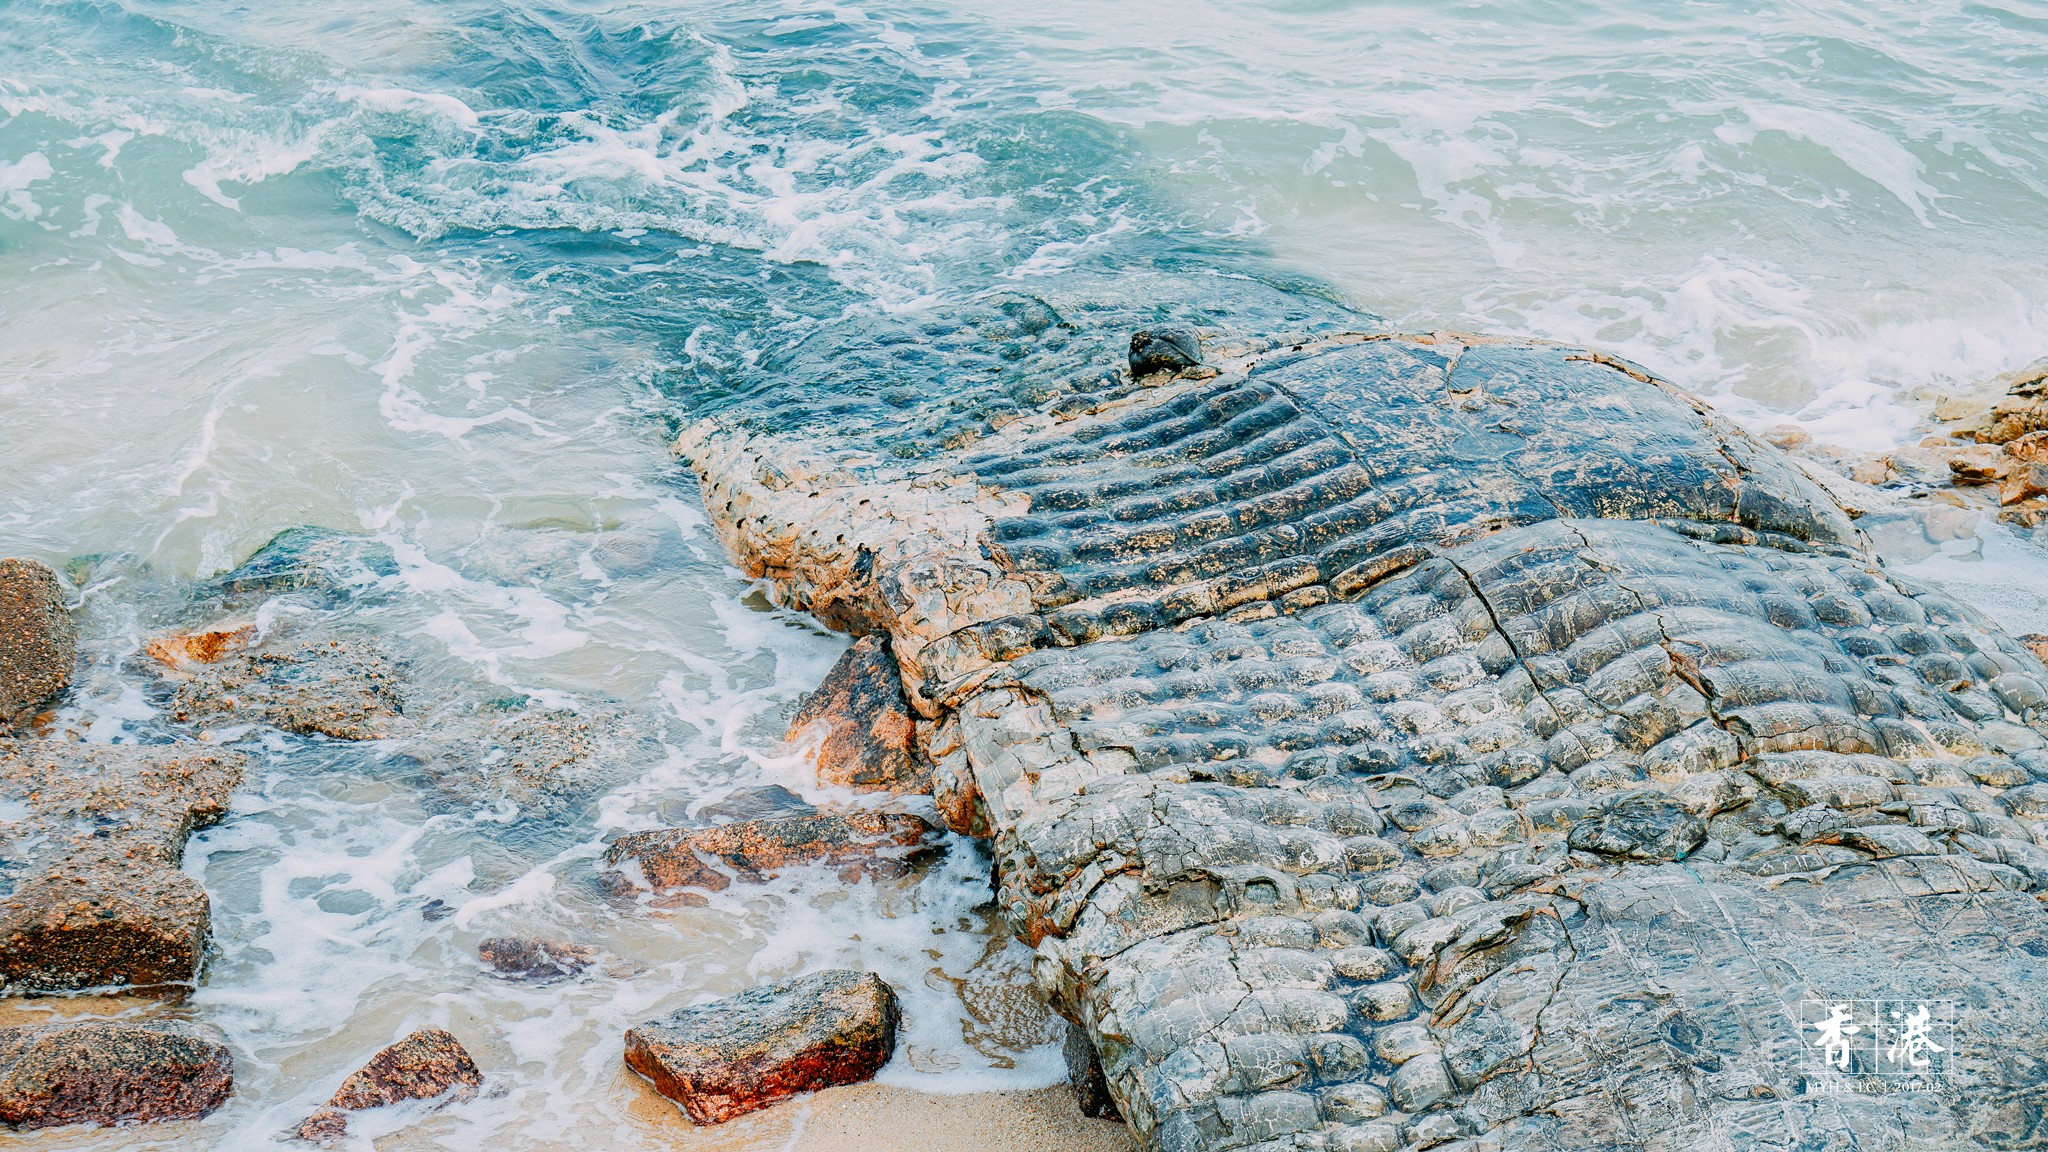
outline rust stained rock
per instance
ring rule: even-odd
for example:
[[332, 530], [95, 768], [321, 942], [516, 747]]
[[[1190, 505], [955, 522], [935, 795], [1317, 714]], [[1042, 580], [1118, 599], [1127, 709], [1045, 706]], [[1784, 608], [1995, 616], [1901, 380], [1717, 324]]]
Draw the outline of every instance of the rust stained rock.
[[40, 562], [18, 559], [0, 559], [0, 735], [28, 722], [38, 708], [69, 686], [77, 654], [77, 632], [66, 608], [63, 589], [54, 572]]
[[110, 986], [167, 994], [189, 988], [198, 976], [209, 925], [209, 901], [201, 885], [177, 869], [191, 831], [222, 818], [245, 764], [238, 754], [177, 747], [101, 746], [33, 740], [0, 747], [0, 800], [20, 806], [28, 818], [0, 823], [0, 856], [7, 864], [0, 881], [0, 991], [28, 995]]
[[220, 1106], [232, 1092], [233, 1055], [215, 1030], [186, 1023], [94, 1021], [21, 1027], [0, 1027], [0, 1124], [29, 1129], [75, 1124], [109, 1126], [203, 1117]]
[[345, 1080], [328, 1102], [301, 1125], [297, 1133], [300, 1139], [328, 1144], [345, 1137], [349, 1113], [411, 1101], [446, 1097], [451, 1100], [470, 1099], [483, 1084], [482, 1076], [469, 1054], [453, 1035], [441, 1029], [421, 1029], [382, 1050]]
[[789, 738], [798, 741], [817, 740], [817, 767], [821, 781], [855, 790], [897, 794], [930, 792], [932, 785], [930, 769], [923, 759], [917, 737], [916, 718], [903, 693], [900, 670], [881, 639], [871, 636], [858, 639], [840, 658], [817, 689], [804, 700], [790, 727]]
[[921, 844], [934, 831], [928, 822], [911, 814], [859, 811], [740, 822], [707, 829], [662, 829], [628, 834], [611, 843], [604, 860], [614, 870], [631, 861], [657, 893], [688, 887], [719, 891], [729, 886], [730, 878], [716, 863], [745, 876], [771, 876], [783, 868], [813, 862], [861, 864], [898, 855]]
[[626, 1032], [625, 1062], [700, 1124], [717, 1124], [805, 1092], [871, 1079], [892, 1056], [899, 1017], [896, 995], [887, 983], [870, 973], [833, 969], [679, 1011]]

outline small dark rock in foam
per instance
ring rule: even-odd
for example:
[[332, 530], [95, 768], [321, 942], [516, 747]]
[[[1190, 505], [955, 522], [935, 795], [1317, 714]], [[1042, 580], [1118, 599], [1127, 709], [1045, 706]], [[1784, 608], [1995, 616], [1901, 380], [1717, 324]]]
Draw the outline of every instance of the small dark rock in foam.
[[614, 841], [607, 852], [606, 863], [615, 869], [628, 860], [636, 861], [655, 892], [693, 886], [718, 892], [731, 882], [725, 873], [702, 857], [710, 857], [744, 876], [768, 876], [785, 867], [812, 862], [863, 862], [885, 854], [888, 850], [917, 847], [934, 829], [926, 820], [910, 814], [856, 811], [843, 814], [820, 814], [787, 819], [750, 821], [704, 829], [661, 829], [629, 834]]
[[298, 1130], [299, 1138], [329, 1144], [345, 1136], [350, 1112], [447, 1095], [451, 1099], [468, 1099], [482, 1084], [482, 1075], [459, 1041], [445, 1030], [423, 1028], [377, 1053], [369, 1062], [348, 1077], [326, 1104], [307, 1119]]
[[15, 994], [36, 994], [123, 985], [154, 992], [187, 988], [197, 979], [209, 927], [210, 907], [204, 888], [178, 868], [185, 842], [194, 829], [222, 818], [245, 764], [235, 753], [190, 751], [176, 747], [98, 746], [52, 741], [23, 741], [0, 747], [0, 800], [26, 808], [27, 818], [0, 823], [0, 920], [0, 990]]
[[1158, 373], [1176, 373], [1201, 364], [1200, 339], [1193, 330], [1185, 327], [1156, 327], [1135, 332], [1130, 341], [1129, 363], [1131, 375], [1138, 378]]
[[0, 1029], [0, 1124], [29, 1129], [75, 1124], [112, 1125], [202, 1117], [220, 1106], [232, 1092], [233, 1054], [213, 1029], [187, 1023], [90, 1021]]
[[498, 975], [507, 979], [535, 982], [545, 982], [579, 974], [589, 967], [598, 954], [596, 949], [567, 942], [532, 938], [498, 937], [483, 941], [479, 946], [479, 956]]
[[821, 724], [827, 731], [818, 753], [817, 770], [822, 781], [855, 790], [894, 793], [923, 793], [931, 790], [931, 770], [917, 748], [916, 717], [903, 693], [900, 669], [881, 639], [871, 636], [858, 639], [841, 657], [815, 692], [806, 697], [791, 725], [789, 736], [795, 740]]
[[682, 1010], [626, 1032], [625, 1062], [701, 1124], [717, 1124], [803, 1092], [868, 1080], [887, 1062], [892, 1052], [900, 1013], [890, 985], [871, 973], [834, 969]]
[[76, 631], [66, 609], [64, 592], [54, 572], [40, 562], [18, 559], [0, 560], [0, 734], [29, 721], [38, 707], [68, 688], [76, 655]]

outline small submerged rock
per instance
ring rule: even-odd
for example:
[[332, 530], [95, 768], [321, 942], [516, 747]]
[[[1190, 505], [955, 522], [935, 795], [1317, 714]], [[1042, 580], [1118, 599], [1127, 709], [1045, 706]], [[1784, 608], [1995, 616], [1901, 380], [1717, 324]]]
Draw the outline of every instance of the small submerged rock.
[[900, 1011], [892, 988], [876, 975], [848, 970], [830, 970], [681, 1010], [626, 1032], [625, 1062], [700, 1124], [718, 1124], [804, 1092], [869, 1080], [892, 1055]]
[[177, 747], [99, 746], [53, 741], [28, 741], [0, 747], [0, 798], [28, 814], [0, 825], [0, 992], [34, 994], [112, 986], [161, 991], [190, 986], [197, 978], [210, 922], [209, 898], [197, 881], [177, 869], [190, 832], [224, 816], [245, 764], [240, 755]]
[[704, 858], [713, 859], [745, 877], [771, 876], [781, 868], [812, 862], [864, 862], [887, 856], [891, 850], [916, 848], [935, 830], [926, 820], [911, 814], [858, 811], [841, 814], [819, 814], [782, 819], [749, 821], [704, 829], [661, 829], [628, 834], [611, 843], [605, 863], [615, 871], [631, 860], [656, 893], [690, 886], [719, 892], [730, 884], [728, 874]]
[[479, 957], [499, 976], [511, 980], [542, 983], [577, 975], [589, 968], [599, 954], [597, 949], [562, 941], [514, 937], [498, 937], [485, 940], [479, 946]]
[[299, 1139], [329, 1144], [345, 1137], [350, 1113], [415, 1100], [428, 1100], [445, 1096], [451, 1101], [472, 1098], [483, 1083], [481, 1074], [468, 1053], [453, 1035], [441, 1029], [420, 1029], [377, 1053], [364, 1066], [349, 1076], [324, 1106], [312, 1114], [296, 1131]]
[[898, 794], [930, 792], [932, 775], [917, 746], [916, 717], [904, 695], [900, 670], [883, 641], [870, 635], [857, 640], [840, 658], [817, 689], [804, 700], [790, 727], [790, 739], [799, 739], [821, 726], [826, 733], [818, 749], [817, 768], [821, 781], [856, 790]]
[[240, 566], [212, 581], [219, 592], [231, 594], [268, 593], [302, 590], [338, 593], [366, 587], [400, 571], [390, 546], [361, 536], [313, 526], [296, 526], [277, 533]]
[[203, 1117], [220, 1106], [231, 1093], [234, 1071], [232, 1054], [217, 1031], [191, 1023], [92, 1021], [0, 1029], [0, 1124], [29, 1129], [75, 1124], [114, 1125]]
[[77, 655], [77, 635], [65, 605], [65, 593], [55, 573], [45, 565], [28, 559], [0, 559], [0, 734], [27, 723], [40, 706], [68, 688]]
[[[167, 663], [166, 672], [175, 678], [173, 716], [180, 721], [219, 718], [266, 723], [287, 731], [350, 740], [378, 739], [390, 735], [405, 709], [402, 668], [372, 639], [351, 637], [307, 641], [283, 650], [244, 650], [192, 667]], [[167, 650], [174, 641], [164, 637]]]

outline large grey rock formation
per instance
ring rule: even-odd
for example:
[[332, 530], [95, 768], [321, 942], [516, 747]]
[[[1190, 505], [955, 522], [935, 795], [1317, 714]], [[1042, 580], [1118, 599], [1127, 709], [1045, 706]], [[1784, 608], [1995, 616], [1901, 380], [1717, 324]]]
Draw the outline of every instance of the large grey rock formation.
[[[1885, 571], [1840, 504], [1791, 461], [1635, 367], [1569, 348], [1453, 337], [1348, 337], [1274, 351], [1006, 417], [977, 442], [935, 453], [861, 453], [737, 412], [698, 424], [679, 440], [726, 543], [745, 568], [834, 626], [889, 635], [949, 822], [994, 833], [1003, 907], [1053, 1005], [1088, 1030], [1118, 1108], [1149, 1149], [2048, 1148], [2047, 758], [2041, 733], [2048, 669], [1973, 610]], [[1871, 1076], [1912, 1004], [1937, 1008], [1929, 1067]], [[1863, 1048], [1833, 1063], [1811, 1002], [1849, 1007]]]

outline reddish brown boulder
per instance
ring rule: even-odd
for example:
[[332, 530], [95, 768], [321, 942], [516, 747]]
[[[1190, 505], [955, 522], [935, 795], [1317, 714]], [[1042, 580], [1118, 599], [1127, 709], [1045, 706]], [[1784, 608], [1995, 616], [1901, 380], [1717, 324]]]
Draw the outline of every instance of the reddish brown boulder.
[[31, 560], [0, 559], [0, 734], [27, 723], [39, 707], [68, 687], [76, 657], [76, 632], [65, 605], [64, 591], [54, 572], [46, 566]]
[[426, 1100], [444, 1096], [452, 1100], [471, 1098], [482, 1085], [482, 1075], [457, 1038], [442, 1029], [422, 1029], [378, 1052], [369, 1062], [348, 1077], [326, 1104], [307, 1119], [297, 1131], [300, 1139], [329, 1144], [346, 1135], [348, 1113], [415, 1100]]
[[220, 1106], [232, 1091], [233, 1055], [217, 1033], [200, 1026], [181, 1023], [93, 1022], [0, 1028], [0, 1124], [29, 1129], [80, 1123], [110, 1125], [202, 1117]]
[[0, 991], [29, 995], [117, 985], [155, 994], [182, 991], [196, 982], [211, 918], [208, 897], [198, 882], [178, 870], [185, 842], [194, 829], [223, 817], [244, 764], [234, 753], [198, 752], [175, 747], [98, 746], [52, 741], [26, 741], [0, 747], [0, 799], [27, 812], [26, 818], [0, 823], [0, 858], [19, 866], [0, 876]]
[[894, 991], [875, 974], [833, 969], [683, 1010], [626, 1032], [625, 1062], [701, 1124], [717, 1124], [798, 1094], [869, 1079], [891, 1058], [899, 1015]]
[[479, 946], [479, 956], [498, 976], [511, 980], [534, 982], [545, 982], [579, 974], [589, 967], [598, 955], [597, 949], [567, 942], [530, 938], [498, 937], [485, 940]]
[[904, 695], [899, 667], [880, 638], [870, 636], [859, 639], [845, 652], [820, 685], [804, 701], [790, 727], [790, 740], [805, 739], [820, 727], [825, 733], [818, 747], [817, 768], [822, 781], [852, 789], [896, 794], [929, 792], [932, 772], [917, 747], [916, 717]]
[[635, 862], [656, 892], [686, 887], [722, 890], [730, 883], [727, 875], [710, 861], [716, 861], [746, 877], [770, 876], [783, 867], [810, 862], [866, 861], [900, 854], [891, 850], [916, 848], [934, 829], [926, 820], [910, 814], [859, 811], [737, 823], [706, 829], [662, 829], [623, 835], [607, 850], [606, 863], [616, 870], [628, 861]]

